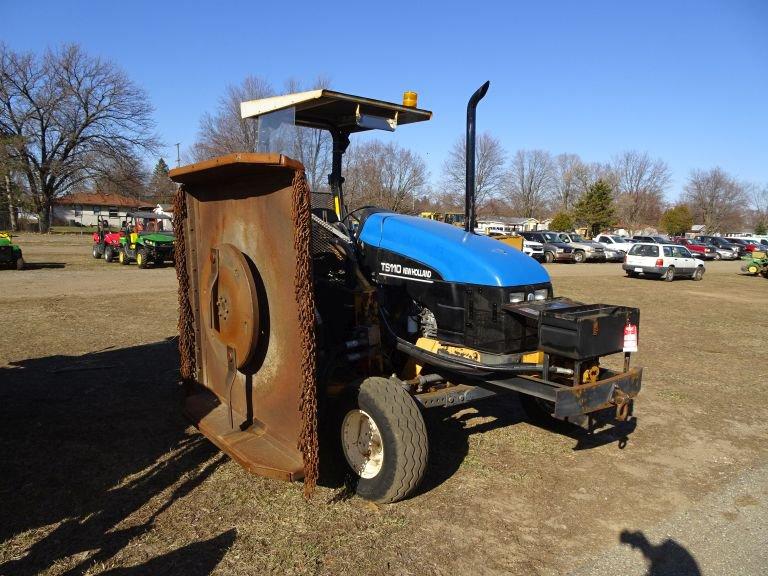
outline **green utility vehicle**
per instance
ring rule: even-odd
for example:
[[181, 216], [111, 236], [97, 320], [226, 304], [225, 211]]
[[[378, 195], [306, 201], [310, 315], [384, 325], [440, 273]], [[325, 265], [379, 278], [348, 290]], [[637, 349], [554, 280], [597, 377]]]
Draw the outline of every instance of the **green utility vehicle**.
[[151, 264], [161, 264], [165, 262], [173, 262], [175, 237], [172, 231], [170, 216], [151, 212], [129, 212], [120, 239], [120, 246], [118, 256], [119, 263], [127, 266], [132, 260], [136, 262], [139, 268], [146, 268]]
[[21, 271], [24, 267], [24, 261], [22, 255], [22, 251], [19, 246], [12, 243], [12, 237], [10, 233], [0, 232], [0, 267], [10, 267]]

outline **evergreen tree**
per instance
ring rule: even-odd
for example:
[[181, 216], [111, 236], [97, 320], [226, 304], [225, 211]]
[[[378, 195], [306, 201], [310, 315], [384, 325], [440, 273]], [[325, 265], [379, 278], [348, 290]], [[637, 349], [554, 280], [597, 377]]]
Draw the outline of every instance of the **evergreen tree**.
[[587, 191], [578, 202], [574, 205], [574, 215], [576, 220], [586, 225], [589, 235], [593, 237], [598, 234], [604, 229], [608, 228], [615, 223], [615, 212], [613, 202], [611, 186], [607, 181], [601, 178], [592, 184]]
[[573, 220], [569, 213], [565, 212], [558, 212], [553, 218], [550, 225], [550, 229], [554, 231], [560, 231], [565, 232], [574, 230], [574, 225]]
[[659, 225], [661, 229], [671, 236], [683, 236], [693, 225], [693, 218], [689, 209], [686, 205], [681, 204], [667, 210], [662, 214]]
[[171, 202], [173, 193], [175, 192], [175, 184], [170, 180], [169, 175], [170, 168], [162, 157], [156, 164], [153, 171], [148, 188], [148, 191], [153, 201], [163, 204]]

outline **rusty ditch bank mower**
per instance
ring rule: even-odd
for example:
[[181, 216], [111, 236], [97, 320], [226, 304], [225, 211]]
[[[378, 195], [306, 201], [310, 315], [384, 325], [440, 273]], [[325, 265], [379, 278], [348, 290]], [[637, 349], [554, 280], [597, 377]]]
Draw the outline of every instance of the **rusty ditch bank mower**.
[[[256, 117], [263, 151], [225, 156], [172, 170], [171, 178], [182, 185], [176, 198], [177, 270], [180, 281], [180, 343], [183, 378], [188, 387], [185, 412], [206, 436], [252, 473], [288, 480], [304, 479], [307, 495], [318, 478], [318, 438], [335, 445], [353, 474], [359, 496], [382, 503], [403, 499], [419, 485], [427, 466], [428, 440], [422, 409], [454, 406], [508, 392], [519, 393], [531, 417], [567, 421], [593, 431], [631, 419], [633, 400], [640, 388], [642, 368], [629, 368], [629, 352], [637, 349], [624, 336], [637, 338], [638, 309], [554, 298], [548, 273], [535, 260], [490, 238], [474, 234], [475, 109], [489, 87], [487, 82], [469, 100], [467, 116], [467, 175], [465, 228], [369, 206], [349, 212], [343, 200], [342, 156], [353, 133], [429, 120], [431, 112], [417, 108], [408, 92], [402, 105], [322, 90], [246, 102], [241, 108], [243, 118]], [[302, 164], [278, 152], [298, 127], [329, 130], [334, 144], [328, 194], [310, 192]], [[618, 373], [600, 366], [600, 357], [625, 351], [624, 371]]]

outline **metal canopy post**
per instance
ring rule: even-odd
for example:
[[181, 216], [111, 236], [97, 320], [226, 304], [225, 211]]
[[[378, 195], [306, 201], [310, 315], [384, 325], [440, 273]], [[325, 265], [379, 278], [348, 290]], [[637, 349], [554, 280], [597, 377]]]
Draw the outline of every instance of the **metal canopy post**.
[[342, 220], [345, 212], [343, 194], [343, 186], [344, 178], [342, 175], [342, 157], [349, 145], [349, 132], [334, 128], [329, 130], [332, 136], [332, 170], [328, 177], [328, 181], [330, 186], [334, 201], [334, 209], [338, 218]]

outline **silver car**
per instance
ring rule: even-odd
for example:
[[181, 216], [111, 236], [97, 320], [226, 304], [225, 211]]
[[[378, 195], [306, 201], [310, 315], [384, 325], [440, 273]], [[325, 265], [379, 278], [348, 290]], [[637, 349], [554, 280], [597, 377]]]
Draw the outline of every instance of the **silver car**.
[[602, 262], [606, 261], [605, 247], [601, 244], [597, 242], [585, 239], [577, 233], [558, 233], [559, 240], [568, 244], [574, 249], [575, 262], [594, 261], [598, 261]]

